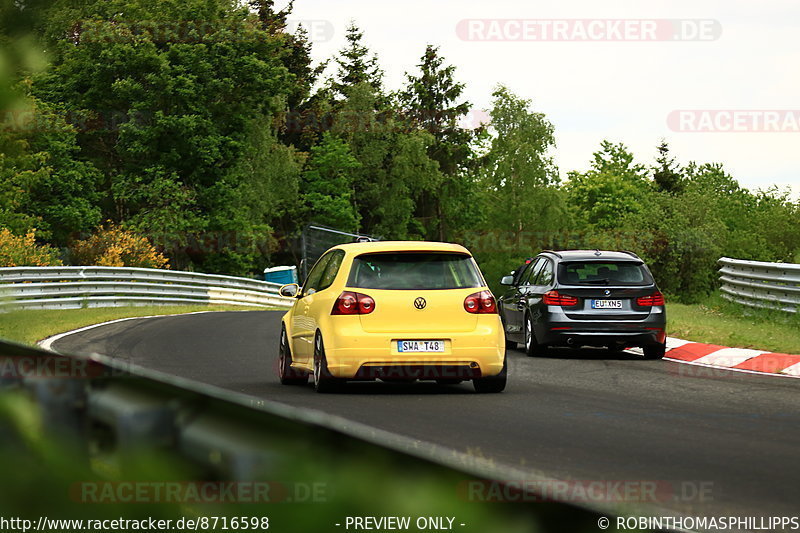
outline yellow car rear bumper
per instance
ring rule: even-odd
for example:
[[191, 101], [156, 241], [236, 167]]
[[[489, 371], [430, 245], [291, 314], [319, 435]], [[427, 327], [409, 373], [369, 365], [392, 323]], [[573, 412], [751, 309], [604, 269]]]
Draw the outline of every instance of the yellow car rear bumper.
[[[427, 379], [449, 379], [493, 376], [502, 372], [505, 355], [505, 343], [498, 319], [497, 324], [480, 324], [473, 332], [427, 332], [423, 334], [407, 333], [367, 333], [357, 324], [339, 326], [333, 331], [323, 335], [328, 369], [333, 377], [351, 379], [369, 379], [387, 374], [391, 377], [415, 377]], [[399, 340], [445, 340], [444, 352], [439, 353], [402, 353], [397, 350]]]

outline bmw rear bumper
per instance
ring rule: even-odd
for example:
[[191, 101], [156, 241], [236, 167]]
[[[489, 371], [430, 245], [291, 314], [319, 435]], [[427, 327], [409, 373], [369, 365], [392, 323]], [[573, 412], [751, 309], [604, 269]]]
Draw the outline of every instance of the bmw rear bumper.
[[537, 331], [537, 340], [542, 344], [561, 346], [607, 346], [622, 345], [629, 347], [662, 344], [666, 342], [666, 316], [664, 312], [652, 313], [646, 320], [627, 321], [623, 320], [615, 321], [606, 320], [600, 321], [590, 321], [570, 319], [562, 312], [552, 314], [546, 326], [541, 331]]
[[626, 347], [640, 347], [648, 345], [665, 344], [666, 336], [664, 329], [642, 330], [599, 330], [569, 329], [571, 330], [551, 331], [544, 335], [544, 340], [539, 342], [549, 345], [560, 346], [609, 346], [620, 345]]

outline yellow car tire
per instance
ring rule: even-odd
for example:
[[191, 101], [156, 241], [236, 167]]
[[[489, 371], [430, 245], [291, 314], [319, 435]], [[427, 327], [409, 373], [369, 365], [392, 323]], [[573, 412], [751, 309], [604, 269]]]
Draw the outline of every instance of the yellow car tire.
[[323, 340], [320, 331], [316, 333], [314, 345], [314, 359], [313, 366], [314, 370], [313, 374], [315, 390], [319, 393], [327, 393], [336, 392], [340, 390], [343, 380], [333, 377], [328, 369]]
[[504, 391], [507, 383], [507, 358], [504, 358], [503, 368], [500, 374], [483, 378], [479, 378], [473, 379], [473, 384], [474, 388], [477, 393], [499, 393]]
[[279, 350], [279, 367], [278, 371], [281, 384], [286, 385], [304, 385], [308, 383], [308, 374], [304, 372], [291, 367], [292, 361], [291, 349], [288, 342], [288, 338], [285, 327], [282, 327]]

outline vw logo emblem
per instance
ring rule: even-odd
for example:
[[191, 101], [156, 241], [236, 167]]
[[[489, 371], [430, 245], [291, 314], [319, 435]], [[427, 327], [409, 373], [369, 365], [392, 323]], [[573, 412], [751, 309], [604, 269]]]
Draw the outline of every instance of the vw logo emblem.
[[426, 302], [425, 298], [420, 297], [415, 299], [414, 304], [415, 308], [419, 310], [421, 310], [425, 309], [427, 305], [427, 300]]
[[611, 294], [611, 291], [607, 289], [607, 290], [604, 291], [604, 293], [607, 297], [608, 296]]

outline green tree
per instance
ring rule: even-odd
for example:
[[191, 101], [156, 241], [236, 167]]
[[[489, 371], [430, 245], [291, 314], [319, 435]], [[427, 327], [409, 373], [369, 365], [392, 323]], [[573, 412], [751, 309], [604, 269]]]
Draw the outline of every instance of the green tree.
[[645, 196], [648, 189], [647, 170], [643, 165], [634, 162], [634, 155], [622, 144], [613, 144], [605, 139], [601, 144], [601, 149], [594, 154], [592, 167], [585, 173], [573, 171], [568, 174], [569, 178], [566, 188], [569, 203], [576, 218], [586, 223], [601, 229], [618, 228], [620, 219], [628, 213], [639, 213], [645, 205]]
[[[256, 15], [225, 0], [113, 0], [86, 2], [53, 18], [52, 25], [60, 25], [67, 38], [54, 43], [52, 71], [35, 79], [33, 92], [44, 101], [61, 102], [73, 116], [84, 115], [89, 119], [78, 138], [82, 157], [94, 164], [104, 175], [102, 208], [106, 219], [130, 225], [147, 235], [209, 233], [226, 231], [234, 220], [243, 234], [269, 231], [273, 215], [262, 208], [241, 210], [242, 201], [252, 189], [251, 179], [237, 166], [256, 140], [252, 134], [254, 120], [265, 122], [265, 128], [272, 128], [270, 117], [285, 109], [287, 99], [296, 91], [295, 78], [286, 68], [287, 39], [262, 23]], [[241, 271], [242, 258], [235, 258], [227, 265], [225, 260], [214, 261], [214, 270]], [[207, 256], [191, 259], [209, 265]]]
[[321, 144], [312, 148], [307, 167], [303, 174], [301, 184], [301, 197], [304, 208], [304, 219], [309, 222], [313, 222], [352, 232], [357, 230], [359, 223], [358, 213], [353, 202], [353, 179], [352, 174], [360, 165], [347, 144], [330, 133], [325, 133]]
[[787, 193], [774, 189], [754, 193], [744, 188], [718, 164], [702, 164], [690, 163], [686, 168], [687, 179], [686, 190], [707, 205], [714, 206], [715, 216], [725, 227], [719, 237], [724, 253], [735, 258], [768, 261], [791, 261], [800, 244], [797, 232], [791, 229], [796, 221], [797, 205], [791, 202]]
[[616, 247], [634, 250], [648, 262], [662, 289], [681, 300], [689, 303], [697, 301], [714, 290], [718, 283], [717, 260], [724, 255], [744, 259], [771, 261], [790, 261], [800, 241], [792, 229], [797, 223], [797, 205], [789, 200], [788, 193], [775, 190], [762, 191], [754, 193], [744, 188], [718, 164], [703, 164], [689, 163], [684, 170], [685, 175], [680, 192], [660, 190], [654, 187], [641, 197], [644, 208], [624, 213], [616, 226], [623, 231], [616, 235]]
[[287, 27], [287, 19], [293, 10], [294, 0], [290, 0], [287, 6], [282, 9], [276, 9], [274, 0], [248, 0], [247, 3], [257, 14], [259, 20], [267, 31], [273, 34], [280, 34], [284, 33]]
[[800, 203], [791, 201], [790, 191], [773, 187], [765, 191], [759, 191], [756, 195], [757, 202], [756, 209], [753, 214], [752, 227], [757, 228], [763, 239], [769, 252], [769, 261], [779, 261], [793, 263], [800, 263], [800, 232], [796, 230], [800, 227]]
[[352, 20], [346, 30], [346, 37], [347, 43], [334, 60], [337, 67], [336, 76], [329, 82], [334, 95], [340, 98], [346, 98], [349, 94], [349, 90], [363, 83], [369, 84], [377, 95], [383, 92], [383, 72], [379, 65], [377, 55], [371, 54], [369, 49], [363, 42], [364, 33]]
[[658, 153], [656, 161], [656, 165], [653, 169], [653, 175], [654, 183], [657, 189], [669, 193], [680, 193], [683, 189], [684, 185], [680, 167], [676, 165], [675, 159], [670, 157], [669, 152], [669, 147], [666, 141], [662, 140], [661, 144], [657, 147]]
[[694, 191], [681, 195], [674, 195], [663, 192], [651, 192], [647, 198], [647, 209], [626, 213], [620, 222], [620, 227], [625, 230], [617, 236], [618, 248], [634, 250], [648, 263], [661, 289], [687, 303], [694, 302], [706, 295], [716, 286], [718, 276], [716, 262], [723, 255], [726, 229], [718, 214], [718, 209], [714, 202], [704, 201], [702, 196]]
[[243, 275], [252, 271], [255, 265], [260, 265], [276, 251], [278, 244], [271, 235], [277, 226], [290, 233], [294, 228], [287, 229], [287, 220], [292, 220], [299, 215], [297, 203], [300, 177], [305, 155], [281, 143], [267, 118], [252, 120], [246, 131], [248, 140], [241, 155], [224, 180], [214, 185], [209, 196], [219, 203], [210, 209], [209, 226], [221, 234], [215, 250], [205, 256], [200, 264], [204, 271], [224, 271]]
[[375, 226], [376, 234], [398, 239], [410, 239], [415, 240], [425, 238], [425, 227], [414, 217], [416, 210], [416, 193], [420, 190], [431, 190], [433, 184], [442, 182], [438, 163], [429, 157], [429, 150], [435, 139], [428, 133], [423, 131], [413, 131], [395, 135], [390, 155], [391, 164], [386, 175], [385, 183], [379, 183], [377, 189], [385, 191], [384, 201], [376, 208], [376, 217], [378, 221]]
[[18, 233], [34, 228], [39, 230], [39, 237], [61, 247], [65, 246], [72, 234], [90, 230], [99, 223], [101, 217], [96, 189], [102, 177], [92, 164], [77, 160], [78, 149], [74, 127], [66, 123], [63, 115], [45, 103], [29, 99], [29, 108], [23, 113], [13, 113], [5, 128], [0, 130], [0, 224]]
[[345, 141], [351, 148], [353, 156], [359, 161], [359, 167], [353, 171], [354, 201], [360, 216], [362, 230], [385, 238], [404, 239], [410, 236], [419, 237], [423, 233], [414, 220], [414, 191], [439, 181], [438, 164], [429, 158], [427, 151], [433, 140], [432, 135], [420, 130], [408, 130], [402, 120], [396, 117], [393, 109], [381, 103], [382, 97], [369, 83], [362, 83], [350, 88], [348, 97], [340, 103], [338, 110], [334, 114], [332, 132]]
[[482, 162], [482, 184], [485, 191], [488, 217], [498, 229], [513, 229], [517, 231], [552, 229], [563, 208], [559, 203], [560, 197], [555, 189], [559, 181], [557, 170], [548, 152], [555, 145], [554, 128], [544, 115], [530, 111], [531, 101], [516, 96], [505, 87], [499, 86], [493, 93], [493, 107], [490, 113], [492, 133], [489, 150]]
[[412, 127], [428, 132], [434, 139], [428, 150], [429, 157], [438, 163], [440, 172], [438, 179], [417, 192], [416, 199], [418, 214], [428, 228], [427, 233], [430, 238], [446, 240], [460, 228], [475, 222], [470, 216], [471, 206], [476, 200], [476, 182], [469, 170], [476, 157], [472, 146], [476, 133], [458, 124], [470, 112], [470, 103], [461, 100], [465, 85], [455, 81], [455, 66], [446, 65], [436, 46], [428, 45], [418, 67], [420, 71], [418, 75], [406, 74], [407, 82], [405, 89], [398, 94], [400, 107], [403, 113], [410, 121]]
[[47, 64], [42, 45], [33, 32], [40, 25], [40, 19], [47, 11], [50, 2], [32, 0], [28, 2], [7, 2], [0, 6], [0, 136], [0, 224], [19, 234], [34, 234], [33, 227], [38, 230], [37, 238], [64, 246], [70, 233], [91, 229], [99, 220], [95, 191], [99, 175], [92, 165], [74, 160], [78, 150], [75, 129], [67, 123], [61, 108], [32, 98], [29, 93], [31, 77], [45, 69]]
[[327, 61], [316, 67], [312, 66], [311, 50], [312, 44], [309, 39], [308, 32], [302, 25], [298, 25], [294, 33], [289, 33], [288, 18], [292, 11], [294, 2], [290, 1], [285, 8], [279, 10], [274, 7], [274, 0], [249, 0], [249, 4], [256, 12], [263, 29], [273, 36], [283, 41], [281, 52], [281, 60], [295, 80], [287, 97], [285, 112], [280, 112], [274, 117], [281, 141], [288, 145], [293, 145], [305, 150], [319, 141], [320, 132], [318, 128], [308, 128], [305, 123], [308, 117], [316, 116], [319, 110], [317, 99], [312, 97], [312, 90], [318, 79], [327, 66]]

